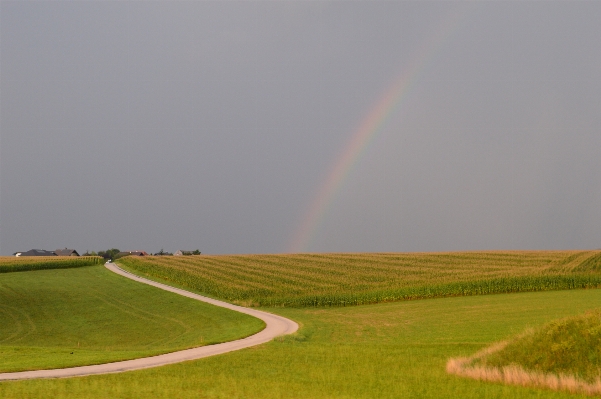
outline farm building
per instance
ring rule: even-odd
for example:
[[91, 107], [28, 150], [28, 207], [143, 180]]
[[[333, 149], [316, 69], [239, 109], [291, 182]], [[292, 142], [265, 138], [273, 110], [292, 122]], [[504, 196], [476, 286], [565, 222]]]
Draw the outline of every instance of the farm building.
[[18, 252], [14, 253], [14, 256], [18, 257], [23, 256], [57, 256], [56, 252], [38, 249], [31, 249], [31, 250], [24, 252]]
[[174, 256], [191, 255], [199, 255], [202, 253], [197, 249], [198, 250], [191, 251], [179, 250], [173, 253]]
[[73, 249], [69, 249], [65, 248], [66, 249], [58, 249], [53, 252], [55, 252], [57, 256], [80, 256], [77, 251]]

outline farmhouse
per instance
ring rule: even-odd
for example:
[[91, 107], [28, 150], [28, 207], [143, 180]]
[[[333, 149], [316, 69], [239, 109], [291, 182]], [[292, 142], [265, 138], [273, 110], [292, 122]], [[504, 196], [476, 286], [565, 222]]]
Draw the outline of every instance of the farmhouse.
[[80, 256], [77, 251], [73, 249], [69, 249], [65, 248], [66, 249], [58, 249], [53, 252], [55, 252], [57, 256]]
[[17, 257], [24, 256], [57, 256], [56, 252], [38, 249], [31, 249], [31, 250], [24, 252], [17, 252], [13, 254], [13, 255]]

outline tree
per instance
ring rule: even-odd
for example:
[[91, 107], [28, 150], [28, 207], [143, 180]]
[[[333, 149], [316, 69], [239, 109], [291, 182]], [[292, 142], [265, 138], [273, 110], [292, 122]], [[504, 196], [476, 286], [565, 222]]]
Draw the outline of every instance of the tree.
[[114, 260], [115, 257], [120, 251], [121, 250], [114, 248], [104, 251], [98, 251], [98, 256], [100, 256], [106, 259]]
[[197, 249], [193, 251], [182, 251], [182, 255], [186, 255], [188, 256], [195, 255], [199, 255], [202, 253]]

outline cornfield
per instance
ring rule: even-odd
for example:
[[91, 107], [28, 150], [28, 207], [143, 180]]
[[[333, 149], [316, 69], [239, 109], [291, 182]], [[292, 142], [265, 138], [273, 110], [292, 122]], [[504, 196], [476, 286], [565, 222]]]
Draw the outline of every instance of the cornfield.
[[280, 306], [289, 307], [344, 306], [426, 298], [534, 291], [601, 287], [601, 251], [515, 251], [503, 252], [341, 254], [251, 255], [177, 257], [170, 256], [152, 257], [126, 257], [119, 260], [120, 264], [140, 274], [164, 280], [211, 296], [247, 306]]
[[82, 267], [100, 264], [104, 262], [102, 258], [93, 256], [77, 257], [70, 257], [66, 256], [60, 257], [49, 256], [49, 257], [44, 256], [42, 257], [0, 257], [0, 273], [35, 270]]

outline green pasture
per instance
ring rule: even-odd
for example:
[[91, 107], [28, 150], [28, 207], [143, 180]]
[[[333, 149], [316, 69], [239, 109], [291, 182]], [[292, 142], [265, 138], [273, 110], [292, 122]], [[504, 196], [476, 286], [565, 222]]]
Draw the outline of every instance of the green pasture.
[[133, 281], [110, 272], [101, 265], [67, 269], [41, 270], [0, 274], [0, 372], [67, 367], [108, 362], [142, 357], [244, 337], [261, 330], [264, 326], [263, 322], [252, 317], [206, 304]]
[[37, 380], [0, 383], [0, 397], [8, 398], [253, 398], [572, 398], [580, 396], [557, 392], [474, 381], [446, 374], [445, 367], [448, 358], [469, 355], [494, 342], [512, 337], [530, 327], [538, 326], [555, 319], [578, 314], [601, 306], [601, 290], [555, 291], [444, 298], [333, 308], [280, 308], [266, 309], [300, 322], [301, 328], [296, 335], [275, 340], [264, 345], [210, 358], [157, 368], [126, 373], [57, 380]]

